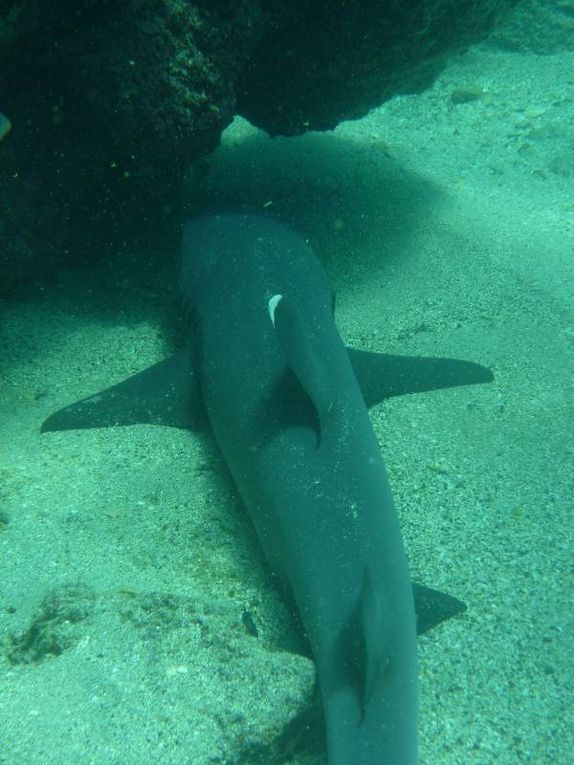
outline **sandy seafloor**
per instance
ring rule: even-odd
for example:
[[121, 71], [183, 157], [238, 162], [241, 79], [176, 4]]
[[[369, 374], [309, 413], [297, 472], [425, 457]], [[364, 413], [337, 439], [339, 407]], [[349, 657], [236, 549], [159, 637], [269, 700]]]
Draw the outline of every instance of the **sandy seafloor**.
[[[573, 618], [573, 441], [574, 55], [529, 56], [478, 48], [453, 61], [429, 92], [395, 99], [360, 121], [344, 124], [332, 133], [271, 140], [238, 120], [226, 134], [222, 148], [189, 175], [193, 198], [270, 208], [307, 236], [322, 259], [337, 291], [337, 321], [348, 343], [375, 351], [465, 357], [492, 367], [495, 384], [395, 399], [373, 410], [372, 419], [389, 470], [414, 578], [463, 598], [469, 611], [420, 639], [420, 765], [568, 765], [574, 761]], [[175, 272], [138, 263], [135, 253], [120, 265], [62, 272], [52, 285], [35, 288], [2, 305], [0, 403], [0, 764], [5, 765], [165, 765], [321, 763], [320, 724], [313, 712], [313, 662], [289, 649], [294, 629], [209, 435], [145, 426], [40, 435], [40, 422], [55, 409], [118, 381], [171, 352], [169, 318], [174, 312]], [[282, 759], [301, 729], [317, 741]], [[481, 91], [476, 100], [453, 104], [452, 93]], [[166, 251], [157, 258], [170, 263], [175, 253]]]

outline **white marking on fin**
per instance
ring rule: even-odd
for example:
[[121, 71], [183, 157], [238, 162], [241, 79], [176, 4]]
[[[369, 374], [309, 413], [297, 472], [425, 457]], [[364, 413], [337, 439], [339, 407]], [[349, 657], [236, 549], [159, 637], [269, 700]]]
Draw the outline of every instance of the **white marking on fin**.
[[268, 305], [269, 315], [274, 326], [275, 324], [275, 311], [278, 304], [283, 296], [280, 294], [276, 294], [270, 298]]

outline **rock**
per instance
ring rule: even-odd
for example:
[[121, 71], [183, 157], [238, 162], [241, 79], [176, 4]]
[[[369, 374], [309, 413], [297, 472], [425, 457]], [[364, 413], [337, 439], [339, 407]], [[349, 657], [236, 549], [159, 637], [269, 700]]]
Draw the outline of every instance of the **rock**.
[[496, 30], [492, 37], [491, 42], [501, 48], [521, 52], [531, 52], [539, 54], [552, 54], [574, 50], [574, 3], [570, 0], [523, 0], [516, 9]]
[[448, 55], [487, 35], [502, 12], [513, 6], [517, 0], [476, 0], [470, 5], [463, 0], [394, 0], [390, 1], [296, 0], [288, 4], [273, 0], [128, 0], [122, 3], [14, 0], [5, 4], [0, 21], [0, 106], [10, 117], [12, 128], [0, 145], [0, 291], [8, 292], [24, 280], [56, 275], [58, 264], [91, 260], [122, 249], [126, 241], [131, 250], [146, 250], [155, 230], [171, 230], [173, 239], [162, 246], [176, 247], [178, 227], [162, 225], [179, 219], [179, 191], [186, 164], [212, 151], [235, 114], [240, 113], [270, 133], [292, 135], [311, 129], [331, 129], [341, 120], [360, 116], [396, 93], [423, 89], [431, 82]]
[[274, 27], [263, 37], [238, 84], [238, 106], [241, 114], [271, 134], [293, 135], [310, 129], [321, 130], [332, 129], [342, 120], [360, 117], [393, 95], [420, 91], [429, 86], [444, 66], [448, 56], [461, 51], [486, 36], [515, 3], [511, 1], [476, 0], [471, 3], [440, 0], [393, 0], [383, 3], [378, 0], [333, 3], [328, 0], [304, 3], [300, 12], [283, 25]]

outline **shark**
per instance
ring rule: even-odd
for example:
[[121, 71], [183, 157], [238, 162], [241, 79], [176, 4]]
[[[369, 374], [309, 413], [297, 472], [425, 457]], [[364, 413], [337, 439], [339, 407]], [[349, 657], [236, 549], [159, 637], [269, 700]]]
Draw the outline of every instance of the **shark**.
[[334, 318], [334, 296], [326, 272], [306, 239], [274, 217], [246, 212], [227, 212], [190, 219], [184, 226], [182, 248], [181, 287], [187, 342], [184, 349], [115, 385], [55, 412], [42, 424], [42, 432], [147, 423], [186, 428], [209, 426], [251, 519], [271, 570], [277, 575], [296, 610], [315, 662], [323, 709], [329, 765], [416, 765], [418, 746], [418, 688], [417, 635], [466, 608], [457, 598], [411, 582], [405, 549], [387, 474], [368, 408], [393, 396], [492, 381], [490, 369], [470, 361], [373, 353], [345, 347]]

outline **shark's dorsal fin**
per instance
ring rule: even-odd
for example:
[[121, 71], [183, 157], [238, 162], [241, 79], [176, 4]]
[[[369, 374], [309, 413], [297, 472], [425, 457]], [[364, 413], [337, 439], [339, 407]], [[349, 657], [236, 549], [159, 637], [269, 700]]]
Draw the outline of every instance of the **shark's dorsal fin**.
[[401, 356], [369, 352], [348, 348], [348, 354], [366, 404], [368, 408], [390, 397], [458, 386], [490, 382], [494, 379], [492, 373], [488, 368], [475, 363], [462, 360], [446, 358]]
[[41, 426], [42, 432], [57, 431], [147, 423], [194, 429], [200, 427], [204, 420], [203, 404], [197, 375], [194, 369], [191, 352], [184, 350], [130, 377], [118, 384], [68, 406], [52, 414]]
[[[376, 685], [384, 678], [386, 672], [392, 671], [389, 648], [385, 643], [386, 622], [393, 619], [387, 603], [381, 602], [380, 591], [374, 587], [370, 570], [366, 567], [364, 573], [357, 618], [352, 629], [359, 629], [359, 636], [355, 635], [354, 641], [357, 649], [357, 682], [363, 718]], [[421, 635], [443, 622], [465, 611], [467, 607], [465, 603], [450, 595], [413, 581], [412, 587], [416, 616], [417, 635]]]
[[360, 623], [363, 646], [362, 654], [364, 658], [363, 669], [363, 676], [361, 680], [361, 699], [363, 718], [377, 681], [389, 665], [389, 655], [384, 640], [385, 632], [385, 623], [384, 605], [380, 601], [377, 591], [373, 585], [369, 569], [365, 567], [360, 603]]
[[333, 380], [328, 375], [325, 366], [317, 357], [309, 341], [309, 336], [293, 303], [283, 295], [274, 295], [269, 301], [269, 314], [275, 330], [278, 342], [284, 354], [288, 366], [299, 382], [315, 408], [319, 424], [318, 443], [325, 426], [326, 421], [335, 399], [336, 391]]

